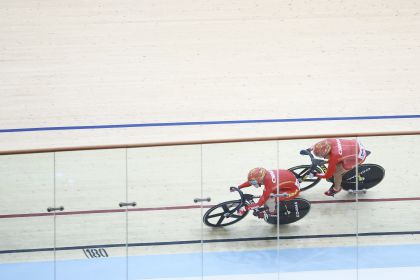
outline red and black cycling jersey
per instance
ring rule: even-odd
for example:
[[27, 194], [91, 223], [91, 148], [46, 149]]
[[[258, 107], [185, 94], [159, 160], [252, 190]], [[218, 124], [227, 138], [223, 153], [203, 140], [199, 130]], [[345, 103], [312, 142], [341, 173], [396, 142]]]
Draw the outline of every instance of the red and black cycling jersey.
[[366, 151], [361, 143], [354, 139], [326, 139], [321, 141], [327, 141], [331, 145], [331, 149], [329, 153], [326, 158], [328, 158], [328, 166], [327, 171], [323, 174], [317, 174], [315, 175], [321, 178], [328, 178], [332, 177], [335, 171], [337, 164], [342, 164], [345, 170], [349, 170], [355, 167], [356, 163], [361, 164], [365, 160], [366, 156]]
[[[270, 194], [286, 193], [290, 196], [286, 197], [279, 197], [278, 200], [289, 200], [294, 198], [299, 195], [300, 190], [300, 186], [298, 181], [292, 172], [288, 170], [269, 170], [265, 175], [263, 181], [264, 189], [263, 194], [260, 198], [257, 203], [247, 206], [251, 209], [257, 207], [262, 207], [265, 203], [270, 197]], [[237, 187], [241, 188], [239, 189], [251, 186], [250, 182], [248, 180]]]

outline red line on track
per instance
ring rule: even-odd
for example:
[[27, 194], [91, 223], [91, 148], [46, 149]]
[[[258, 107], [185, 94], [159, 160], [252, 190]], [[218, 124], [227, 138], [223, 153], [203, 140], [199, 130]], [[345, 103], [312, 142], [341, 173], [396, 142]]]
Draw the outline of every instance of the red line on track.
[[[357, 201], [360, 202], [389, 202], [408, 201], [413, 201], [420, 200], [420, 197], [409, 197], [407, 198], [389, 198], [369, 199], [358, 199]], [[357, 199], [352, 199], [348, 200], [329, 200], [313, 201], [309, 201], [313, 204], [335, 203], [345, 203], [356, 202], [356, 200]]]
[[[143, 208], [118, 209], [98, 210], [72, 211], [52, 213], [37, 213], [15, 214], [10, 214], [0, 215], [0, 219], [9, 218], [20, 218], [31, 217], [54, 216], [75, 215], [92, 214], [115, 213], [129, 212], [148, 211], [156, 211], [175, 210], [192, 209], [196, 209], [202, 207], [199, 205], [188, 205], [184, 206], [159, 207]], [[420, 200], [420, 197], [411, 197], [407, 198], [390, 198], [368, 199], [358, 199], [357, 202], [387, 202], [410, 201], [416, 201]], [[312, 204], [318, 204], [341, 203], [351, 203], [356, 202], [356, 199], [352, 199], [350, 200], [329, 200], [311, 201]], [[203, 208], [209, 208], [214, 205], [204, 205]]]

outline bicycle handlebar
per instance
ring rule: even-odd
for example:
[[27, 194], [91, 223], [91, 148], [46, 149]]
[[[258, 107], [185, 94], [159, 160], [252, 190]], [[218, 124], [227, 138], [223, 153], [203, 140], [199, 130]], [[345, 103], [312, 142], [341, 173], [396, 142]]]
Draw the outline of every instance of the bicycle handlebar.
[[231, 216], [231, 215], [237, 211], [245, 205], [245, 200], [243, 192], [237, 187], [231, 186], [230, 189], [231, 191], [235, 191], [239, 193], [241, 202], [238, 204], [239, 205], [227, 213], [223, 214], [227, 217]]
[[[252, 196], [252, 198], [259, 198], [262, 196], [257, 196], [253, 195], [244, 194], [240, 188], [232, 186], [230, 189], [231, 191], [235, 191], [239, 193], [241, 202], [238, 204], [239, 205], [232, 210], [228, 212], [230, 213], [226, 215], [231, 215], [244, 206], [245, 206], [247, 199], [246, 200], [245, 196], [250, 196], [249, 198]], [[255, 209], [254, 210], [255, 212]]]
[[241, 198], [241, 204], [245, 204], [244, 194], [243, 193], [240, 189], [241, 188], [236, 187], [232, 187], [234, 186], [230, 187], [231, 192], [232, 191], [234, 191], [238, 192]]
[[312, 160], [313, 156], [310, 150], [308, 149], [304, 149], [306, 150], [301, 150], [300, 153], [302, 155], [307, 155], [311, 157]]
[[316, 171], [316, 167], [326, 163], [324, 160], [315, 158], [310, 149], [304, 149], [306, 150], [301, 150], [300, 153], [301, 155], [305, 155], [309, 156], [312, 164], [311, 163], [310, 171], [311, 173]]

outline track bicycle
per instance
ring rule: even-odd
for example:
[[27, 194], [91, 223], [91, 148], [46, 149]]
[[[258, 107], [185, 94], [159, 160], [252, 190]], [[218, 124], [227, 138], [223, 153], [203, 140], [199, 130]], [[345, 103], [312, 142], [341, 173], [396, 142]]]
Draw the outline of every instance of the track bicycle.
[[[235, 224], [247, 216], [250, 211], [240, 214], [239, 215], [238, 210], [246, 206], [254, 203], [254, 199], [261, 197], [243, 193], [238, 187], [232, 187], [230, 188], [239, 194], [240, 199], [223, 202], [216, 205], [207, 210], [203, 217], [204, 224], [211, 227], [223, 227]], [[277, 224], [288, 224], [293, 223], [305, 217], [309, 213], [311, 205], [309, 201], [301, 198], [295, 198], [290, 200], [278, 201], [276, 211], [274, 214], [268, 211], [268, 209], [264, 207], [258, 208], [253, 210], [253, 215], [257, 217], [262, 217], [267, 223], [276, 225]], [[277, 212], [279, 214], [279, 218], [277, 221]], [[283, 194], [279, 194], [280, 197]]]
[[[385, 170], [381, 165], [366, 163], [368, 164], [362, 164], [352, 169], [343, 174], [341, 187], [345, 190], [351, 193], [359, 191], [366, 193], [367, 190], [375, 186], [381, 182], [385, 175]], [[288, 170], [294, 173], [294, 174], [299, 181], [301, 186], [300, 191], [305, 191], [315, 186], [320, 182], [321, 178], [312, 176], [314, 172], [319, 173], [325, 173], [327, 169], [326, 165], [327, 161], [323, 159], [317, 158], [308, 150], [301, 150], [299, 154], [309, 156], [311, 163], [310, 165], [301, 165], [289, 168]], [[326, 180], [333, 183], [333, 176]], [[368, 156], [371, 152], [370, 151], [366, 151]]]

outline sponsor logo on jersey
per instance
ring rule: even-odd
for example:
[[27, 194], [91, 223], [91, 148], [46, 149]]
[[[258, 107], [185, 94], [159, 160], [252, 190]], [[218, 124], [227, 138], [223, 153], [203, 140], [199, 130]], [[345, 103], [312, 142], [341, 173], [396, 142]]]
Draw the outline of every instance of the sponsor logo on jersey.
[[269, 170], [269, 172], [271, 176], [271, 181], [274, 183], [278, 182], [276, 181], [276, 177], [274, 171], [273, 170]]
[[339, 155], [342, 155], [343, 152], [341, 142], [339, 139], [336, 139], [337, 147], [338, 147], [338, 151]]
[[358, 158], [364, 160], [366, 157], [366, 151], [364, 147], [361, 142], [357, 141], [359, 142], [357, 142], [360, 150], [359, 151]]

